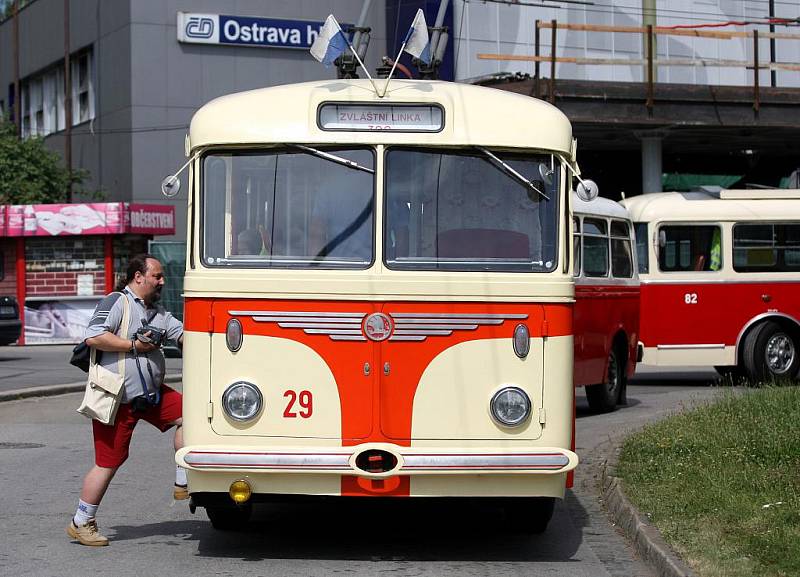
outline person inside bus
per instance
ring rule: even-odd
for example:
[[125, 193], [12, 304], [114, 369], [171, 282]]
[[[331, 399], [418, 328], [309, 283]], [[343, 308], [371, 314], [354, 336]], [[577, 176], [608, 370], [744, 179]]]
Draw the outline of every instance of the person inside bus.
[[255, 255], [264, 256], [269, 254], [268, 246], [269, 246], [268, 238], [263, 227], [260, 225], [256, 228], [251, 228], [243, 230], [237, 237], [237, 255]]

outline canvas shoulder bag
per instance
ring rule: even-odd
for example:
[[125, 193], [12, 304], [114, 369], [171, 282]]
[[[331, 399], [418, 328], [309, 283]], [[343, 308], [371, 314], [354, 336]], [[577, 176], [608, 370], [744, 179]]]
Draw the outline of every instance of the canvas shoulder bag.
[[[83, 400], [77, 411], [87, 417], [106, 425], [113, 425], [122, 398], [125, 372], [125, 360], [127, 351], [118, 353], [118, 375], [96, 362], [96, 349], [91, 346], [89, 372]], [[123, 315], [120, 328], [116, 335], [126, 339], [130, 322], [130, 305], [127, 297], [123, 292]]]

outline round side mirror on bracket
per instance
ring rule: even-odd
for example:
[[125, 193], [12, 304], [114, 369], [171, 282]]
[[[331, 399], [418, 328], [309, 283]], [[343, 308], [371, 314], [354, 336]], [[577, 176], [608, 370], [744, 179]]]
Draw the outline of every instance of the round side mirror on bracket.
[[181, 186], [181, 182], [177, 175], [170, 175], [163, 180], [161, 184], [161, 191], [166, 197], [171, 198], [175, 196], [179, 193]]
[[594, 181], [587, 179], [580, 181], [576, 189], [576, 194], [582, 201], [590, 202], [598, 197], [599, 193], [599, 189], [597, 185]]

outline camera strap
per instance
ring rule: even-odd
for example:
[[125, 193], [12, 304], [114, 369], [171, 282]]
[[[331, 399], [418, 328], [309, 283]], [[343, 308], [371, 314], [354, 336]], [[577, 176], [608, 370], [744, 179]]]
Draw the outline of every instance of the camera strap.
[[[159, 404], [161, 396], [160, 393], [160, 387], [157, 387], [155, 393], [149, 393], [147, 388], [138, 353], [134, 344], [132, 347], [143, 392], [143, 396], [147, 399], [150, 404], [155, 405]], [[152, 382], [156, 382], [149, 362], [145, 363]], [[157, 311], [149, 320], [148, 325], [155, 318]], [[145, 359], [148, 359], [146, 352], [145, 354]]]

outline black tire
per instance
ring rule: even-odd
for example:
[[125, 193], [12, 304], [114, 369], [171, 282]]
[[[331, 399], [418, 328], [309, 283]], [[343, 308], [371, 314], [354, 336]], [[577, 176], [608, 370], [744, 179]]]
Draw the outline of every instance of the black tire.
[[555, 497], [528, 497], [526, 498], [515, 498], [509, 499], [504, 506], [507, 525], [513, 532], [525, 534], [540, 534], [545, 532], [553, 514], [555, 502]]
[[624, 386], [625, 374], [625, 368], [624, 355], [620, 353], [620, 348], [616, 346], [611, 349], [609, 354], [607, 374], [604, 383], [586, 386], [586, 396], [590, 407], [593, 411], [600, 412], [610, 412], [616, 409]]
[[754, 385], [761, 382], [796, 378], [800, 364], [800, 351], [797, 333], [788, 331], [779, 324], [773, 321], [767, 321], [756, 327], [749, 333], [745, 340], [743, 352], [744, 363], [747, 375]]
[[252, 513], [252, 503], [247, 503], [240, 505], [236, 505], [232, 503], [229, 505], [206, 506], [206, 513], [213, 527], [218, 530], [235, 530], [243, 528], [248, 522]]

